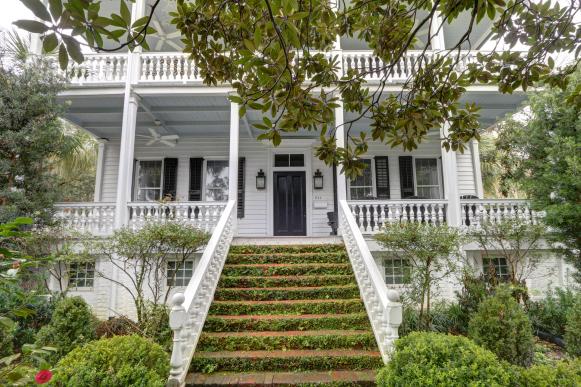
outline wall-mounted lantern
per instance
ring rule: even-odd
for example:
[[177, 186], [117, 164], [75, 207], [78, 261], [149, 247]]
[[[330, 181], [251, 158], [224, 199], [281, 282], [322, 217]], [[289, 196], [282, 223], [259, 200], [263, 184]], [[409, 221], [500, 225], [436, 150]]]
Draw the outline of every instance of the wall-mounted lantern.
[[314, 189], [323, 189], [324, 185], [323, 180], [323, 176], [320, 170], [318, 169], [317, 169], [313, 177], [313, 183]]
[[266, 177], [262, 169], [260, 169], [256, 177], [256, 189], [258, 190], [262, 190], [266, 188]]

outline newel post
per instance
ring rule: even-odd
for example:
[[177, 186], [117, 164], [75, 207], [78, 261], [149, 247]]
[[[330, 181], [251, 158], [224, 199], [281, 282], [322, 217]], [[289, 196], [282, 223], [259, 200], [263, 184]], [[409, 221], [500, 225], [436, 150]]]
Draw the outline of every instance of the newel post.
[[183, 305], [185, 298], [184, 293], [177, 293], [172, 297], [171, 304], [172, 306], [170, 311], [169, 320], [169, 325], [173, 332], [173, 344], [170, 362], [170, 375], [167, 384], [168, 387], [176, 387], [180, 385], [180, 378], [185, 360], [184, 358], [182, 342], [183, 341], [181, 333], [186, 321], [187, 313]]
[[387, 326], [386, 333], [387, 333], [385, 338], [387, 350], [388, 353], [392, 351], [394, 344], [395, 340], [399, 338], [398, 329], [402, 322], [403, 318], [403, 307], [401, 302], [399, 293], [396, 290], [390, 289], [387, 292], [388, 303], [386, 309]]

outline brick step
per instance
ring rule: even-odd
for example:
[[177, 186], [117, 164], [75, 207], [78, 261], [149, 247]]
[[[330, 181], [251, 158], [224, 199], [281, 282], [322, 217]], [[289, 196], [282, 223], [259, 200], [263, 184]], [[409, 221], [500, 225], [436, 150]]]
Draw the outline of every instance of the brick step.
[[340, 252], [314, 253], [313, 252], [301, 253], [269, 253], [247, 254], [229, 253], [227, 260], [227, 263], [232, 264], [274, 264], [278, 263], [285, 264], [314, 263], [349, 263], [348, 257], [346, 251]]
[[215, 371], [247, 372], [252, 371], [266, 371], [275, 370], [279, 371], [342, 370], [363, 370], [376, 369], [382, 366], [383, 362], [379, 352], [377, 351], [346, 349], [335, 349], [333, 350], [299, 350], [247, 351], [198, 352], [194, 355], [190, 367], [190, 372], [201, 372], [211, 367]]
[[315, 245], [238, 245], [230, 247], [229, 253], [236, 254], [255, 254], [278, 253], [307, 253], [311, 252], [315, 253], [344, 252], [346, 251], [344, 245], [340, 244], [319, 244]]
[[208, 315], [271, 315], [275, 314], [288, 315], [311, 314], [338, 313], [352, 313], [365, 312], [364, 304], [360, 298], [355, 298], [351, 299], [335, 299], [291, 300], [267, 301], [214, 301], [211, 305]]
[[338, 371], [330, 371], [292, 372], [270, 372], [248, 373], [225, 373], [221, 372], [212, 374], [190, 373], [186, 380], [186, 386], [236, 386], [240, 385], [255, 386], [289, 386], [304, 385], [333, 386], [341, 385], [344, 386], [375, 386], [376, 370], [350, 371], [340, 370]]
[[215, 293], [214, 299], [217, 301], [238, 300], [260, 301], [275, 300], [303, 300], [327, 298], [328, 299], [343, 299], [358, 298], [360, 295], [358, 287], [355, 283], [350, 285], [314, 287], [290, 287], [268, 288], [218, 288]]
[[305, 330], [345, 329], [354, 330], [370, 330], [371, 327], [366, 313], [352, 313], [348, 314], [329, 314], [297, 315], [234, 315], [208, 316], [204, 325], [203, 332], [227, 332], [250, 331], [282, 331]]
[[314, 264], [239, 264], [237, 265], [225, 264], [222, 273], [225, 276], [289, 276], [312, 275], [352, 275], [352, 269], [349, 263], [339, 264], [341, 263], [331, 264], [316, 263]]
[[373, 332], [364, 330], [313, 330], [311, 331], [288, 331], [280, 332], [272, 331], [258, 332], [254, 331], [234, 332], [202, 333], [197, 347], [197, 351], [246, 351], [269, 350], [287, 350], [310, 349], [314, 350], [333, 349], [355, 349], [376, 350], [377, 346]]
[[328, 275], [274, 276], [222, 276], [218, 284], [218, 288], [234, 288], [253, 287], [280, 287], [289, 286], [293, 287], [302, 286], [320, 286], [343, 285], [352, 284], [356, 283], [355, 277], [351, 274], [347, 275]]

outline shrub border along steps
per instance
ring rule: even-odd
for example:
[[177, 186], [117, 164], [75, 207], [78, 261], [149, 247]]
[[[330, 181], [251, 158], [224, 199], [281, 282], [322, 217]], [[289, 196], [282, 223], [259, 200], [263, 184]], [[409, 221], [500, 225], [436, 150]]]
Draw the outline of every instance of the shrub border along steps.
[[[340, 245], [281, 246], [232, 246], [225, 265], [194, 357], [190, 366], [192, 384], [234, 385], [241, 381], [253, 384], [300, 385], [373, 385], [375, 371], [383, 364], [344, 246]], [[329, 379], [332, 373], [337, 379]]]

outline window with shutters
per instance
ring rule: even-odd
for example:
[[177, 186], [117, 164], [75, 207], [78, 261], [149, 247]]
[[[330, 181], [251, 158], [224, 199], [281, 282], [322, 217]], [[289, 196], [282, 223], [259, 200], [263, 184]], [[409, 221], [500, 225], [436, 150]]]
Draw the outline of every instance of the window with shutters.
[[435, 158], [415, 158], [415, 171], [416, 181], [417, 197], [424, 199], [440, 199], [441, 197], [440, 175], [438, 165], [438, 160]]
[[362, 175], [357, 177], [349, 182], [349, 191], [351, 200], [364, 200], [374, 198], [372, 160], [368, 159], [363, 159], [362, 161], [365, 165]]
[[136, 162], [135, 199], [137, 201], [155, 201], [160, 200], [162, 192], [163, 166], [163, 160], [140, 160]]
[[205, 189], [206, 201], [228, 201], [229, 169], [229, 164], [228, 160], [206, 160], [206, 172]]

